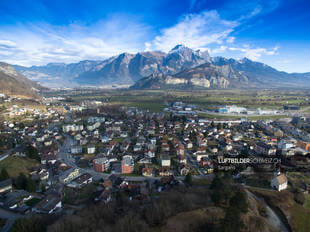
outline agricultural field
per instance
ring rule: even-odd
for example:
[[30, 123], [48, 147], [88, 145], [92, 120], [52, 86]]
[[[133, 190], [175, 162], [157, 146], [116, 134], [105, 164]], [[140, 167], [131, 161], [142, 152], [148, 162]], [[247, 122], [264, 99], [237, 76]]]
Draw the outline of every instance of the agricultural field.
[[299, 105], [303, 111], [308, 112], [310, 108], [310, 92], [299, 90], [250, 90], [204, 90], [192, 92], [188, 91], [158, 90], [94, 90], [92, 91], [88, 90], [80, 91], [73, 91], [65, 93], [64, 96], [71, 99], [74, 102], [79, 102], [85, 100], [97, 100], [112, 104], [119, 105], [133, 106], [142, 109], [147, 109], [154, 112], [158, 112], [167, 106], [169, 102], [176, 101], [182, 101], [188, 104], [194, 104], [203, 109], [213, 110], [222, 105], [234, 105], [243, 106], [249, 108], [274, 109], [283, 109], [284, 105]]

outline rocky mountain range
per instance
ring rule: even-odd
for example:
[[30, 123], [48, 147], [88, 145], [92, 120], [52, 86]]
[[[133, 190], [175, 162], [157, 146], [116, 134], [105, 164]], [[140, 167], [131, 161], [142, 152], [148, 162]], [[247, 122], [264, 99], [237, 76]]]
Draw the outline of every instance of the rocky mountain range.
[[241, 60], [229, 59], [221, 57], [213, 57], [210, 62], [193, 68], [182, 71], [173, 75], [154, 74], [142, 79], [135, 83], [131, 88], [136, 89], [161, 89], [170, 88], [174, 89], [177, 88], [181, 89], [218, 88], [280, 88], [284, 87], [301, 88], [310, 86], [310, 77], [309, 73], [293, 73], [291, 74], [279, 71], [269, 66], [259, 62], [255, 62], [245, 58]]
[[42, 89], [43, 87], [36, 83], [30, 80], [18, 72], [17, 72], [15, 68], [10, 65], [6, 63], [0, 62], [0, 92], [5, 94], [8, 95], [13, 95], [21, 97], [31, 98], [35, 98], [35, 99], [39, 98], [39, 95], [35, 92], [38, 90]]
[[112, 57], [102, 61], [95, 61], [87, 60], [76, 63], [67, 64], [61, 63], [51, 63], [44, 66], [34, 66], [30, 67], [14, 66], [17, 70], [30, 79], [40, 82], [43, 85], [50, 87], [104, 86], [119, 85], [133, 85], [133, 88], [173, 88], [177, 87], [184, 88], [238, 88], [251, 87], [255, 88], [276, 87], [305, 87], [305, 84], [310, 84], [310, 73], [288, 73], [279, 71], [263, 63], [255, 62], [245, 58], [241, 60], [232, 59], [228, 59], [221, 57], [210, 57], [207, 51], [206, 52], [196, 51], [182, 45], [176, 45], [170, 52], [166, 53], [158, 51], [148, 52], [142, 52], [135, 54], [123, 53], [117, 56]]
[[44, 66], [31, 66], [33, 67], [14, 66], [18, 71], [32, 80], [38, 81], [43, 85], [51, 87], [52, 86], [65, 86], [69, 87], [82, 85], [91, 86], [96, 86], [116, 84], [126, 84], [130, 85], [135, 83], [137, 80], [155, 73], [172, 74], [211, 61], [208, 52], [195, 51], [182, 45], [178, 45], [168, 53], [158, 52], [143, 52], [135, 54], [123, 53], [121, 54], [102, 61], [82, 61], [78, 63], [67, 64], [61, 63], [51, 63]]
[[242, 85], [244, 86], [249, 84], [247, 76], [240, 72], [236, 71], [228, 64], [218, 66], [211, 63], [206, 63], [196, 67], [187, 69], [176, 74], [172, 75], [154, 74], [140, 80], [136, 82], [137, 83], [130, 88], [137, 89], [152, 89], [175, 88], [187, 89], [208, 88], [225, 88], [232, 87], [237, 88]]

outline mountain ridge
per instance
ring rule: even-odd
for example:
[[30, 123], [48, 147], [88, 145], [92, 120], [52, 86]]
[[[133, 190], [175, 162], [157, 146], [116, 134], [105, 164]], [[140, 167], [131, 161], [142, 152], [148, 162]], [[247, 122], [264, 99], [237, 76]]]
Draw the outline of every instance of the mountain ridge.
[[136, 81], [144, 77], [154, 73], [174, 74], [182, 70], [196, 66], [211, 60], [208, 52], [195, 51], [182, 45], [178, 45], [178, 49], [172, 49], [168, 54], [160, 51], [139, 52], [135, 54], [125, 53], [100, 61], [81, 61], [77, 63], [66, 64], [60, 63], [52, 63], [42, 66], [37, 66], [25, 67], [16, 65], [15, 68], [30, 79], [38, 81], [44, 85], [51, 86], [59, 84], [61, 86], [95, 85], [122, 84], [132, 84]]
[[6, 63], [2, 62], [0, 62], [0, 92], [5, 94], [8, 95], [20, 96], [28, 98], [38, 99], [40, 98], [36, 91], [44, 88], [38, 84], [30, 80], [21, 74], [12, 66]]
[[[177, 45], [167, 53], [159, 51], [152, 51], [140, 52], [133, 54], [125, 52], [101, 61], [84, 60], [77, 63], [66, 64], [62, 63], [50, 63], [44, 66], [35, 66], [29, 67], [15, 66], [17, 70], [32, 80], [38, 81], [44, 85], [51, 86], [57, 85], [69, 87], [86, 86], [100, 86], [117, 84], [124, 85], [134, 85], [141, 80], [145, 82], [145, 77], [151, 77], [152, 83], [154, 83], [154, 77], [159, 75], [159, 81], [165, 76], [173, 82], [174, 75], [180, 72], [197, 67], [203, 64], [209, 63], [223, 70], [219, 72], [234, 72], [239, 75], [244, 75], [247, 79], [247, 86], [260, 88], [268, 86], [273, 87], [277, 87], [290, 86], [295, 87], [304, 86], [304, 82], [309, 82], [310, 77], [310, 73], [292, 73], [292, 74], [277, 70], [268, 65], [245, 58], [238, 60], [230, 58], [218, 57], [211, 57], [207, 51], [194, 50], [183, 45]], [[224, 73], [217, 73], [218, 81], [230, 82], [230, 85], [223, 84], [221, 88], [236, 88], [246, 86], [242, 77], [239, 87], [234, 78], [225, 77]], [[209, 88], [218, 87], [214, 78], [210, 76], [202, 80], [206, 83], [212, 80]], [[214, 67], [207, 72], [213, 72]], [[219, 77], [225, 78], [225, 81]]]

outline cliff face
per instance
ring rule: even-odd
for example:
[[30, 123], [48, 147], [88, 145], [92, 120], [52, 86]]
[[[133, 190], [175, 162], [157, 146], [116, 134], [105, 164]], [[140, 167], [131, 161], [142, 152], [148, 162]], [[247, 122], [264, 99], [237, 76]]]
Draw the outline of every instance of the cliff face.
[[235, 88], [248, 85], [248, 78], [243, 74], [232, 69], [230, 65], [217, 66], [210, 63], [206, 63], [197, 67], [185, 70], [173, 75], [152, 75], [137, 82], [132, 88], [167, 88], [171, 87], [180, 88]]

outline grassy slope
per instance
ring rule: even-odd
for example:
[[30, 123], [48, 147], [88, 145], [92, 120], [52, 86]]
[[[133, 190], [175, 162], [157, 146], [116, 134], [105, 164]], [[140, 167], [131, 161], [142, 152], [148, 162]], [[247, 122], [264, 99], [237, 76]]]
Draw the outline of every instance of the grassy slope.
[[291, 219], [290, 220], [294, 231], [303, 232], [309, 232], [310, 230], [310, 210], [307, 209], [302, 206], [295, 203], [289, 210], [291, 217]]
[[214, 220], [219, 221], [219, 220], [224, 218], [225, 214], [224, 210], [218, 207], [208, 207], [206, 208], [198, 209], [190, 211], [180, 213], [168, 219], [166, 225], [162, 227], [161, 231], [165, 232], [174, 231], [191, 231], [191, 228], [196, 225], [201, 225], [207, 222], [214, 222]]
[[306, 195], [305, 196], [306, 200], [304, 206], [306, 209], [310, 210], [310, 195], [308, 194]]
[[289, 218], [289, 222], [293, 230], [294, 231], [303, 232], [310, 231], [310, 210], [305, 207], [302, 206], [297, 204], [293, 199], [293, 194], [286, 190], [285, 191], [277, 192], [276, 191], [272, 192], [259, 190], [255, 190], [255, 192], [264, 197], [268, 204], [274, 208], [279, 207], [285, 215]]

